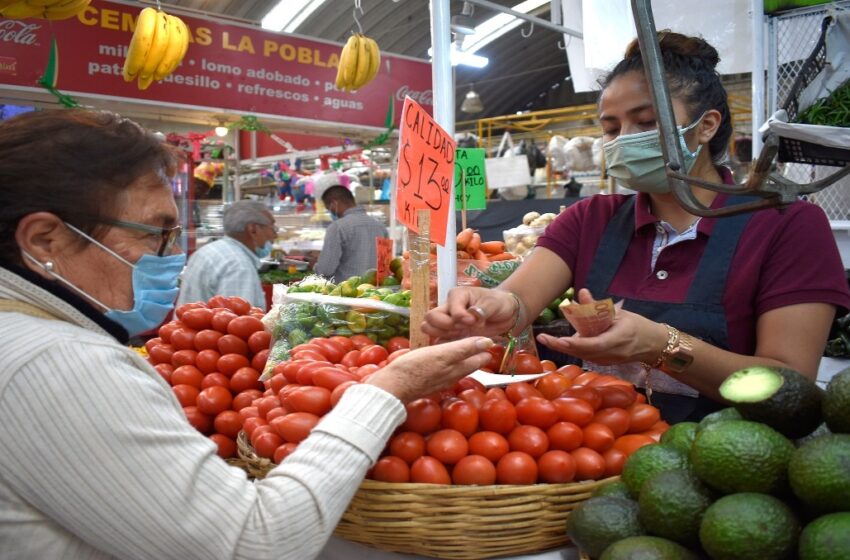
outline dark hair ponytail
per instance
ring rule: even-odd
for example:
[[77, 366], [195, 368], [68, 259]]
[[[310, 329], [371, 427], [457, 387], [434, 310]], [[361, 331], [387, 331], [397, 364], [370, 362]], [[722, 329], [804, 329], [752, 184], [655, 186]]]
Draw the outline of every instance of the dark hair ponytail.
[[[716, 133], [709, 143], [709, 151], [713, 161], [718, 162], [725, 156], [729, 140], [733, 131], [726, 90], [721, 83], [719, 75], [715, 69], [720, 60], [717, 50], [703, 39], [662, 30], [658, 33], [660, 49], [670, 95], [683, 101], [687, 108], [691, 119], [696, 119], [706, 111], [713, 109], [721, 113], [721, 121]], [[624, 57], [605, 78], [602, 84], [603, 89], [609, 86], [614, 79], [628, 72], [644, 70], [638, 43], [636, 39], [628, 45]]]

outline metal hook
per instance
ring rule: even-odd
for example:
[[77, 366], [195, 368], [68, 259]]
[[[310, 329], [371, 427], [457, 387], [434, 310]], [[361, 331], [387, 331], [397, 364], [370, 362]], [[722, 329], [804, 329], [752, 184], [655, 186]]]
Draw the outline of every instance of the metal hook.
[[157, 11], [162, 11], [160, 0], [156, 0], [156, 3]]
[[353, 17], [358, 28], [359, 33], [363, 35], [363, 29], [358, 17], [357, 12], [359, 11], [362, 16], [364, 13], [360, 0], [355, 0], [354, 4], [355, 6], [353, 12]]
[[559, 50], [565, 51], [567, 48], [567, 46], [563, 44], [563, 41], [559, 39], [556, 45]]
[[528, 32], [526, 33], [525, 29], [523, 28], [522, 27], [520, 31], [523, 38], [528, 38], [533, 34], [534, 30], [534, 22], [531, 22], [530, 25]]

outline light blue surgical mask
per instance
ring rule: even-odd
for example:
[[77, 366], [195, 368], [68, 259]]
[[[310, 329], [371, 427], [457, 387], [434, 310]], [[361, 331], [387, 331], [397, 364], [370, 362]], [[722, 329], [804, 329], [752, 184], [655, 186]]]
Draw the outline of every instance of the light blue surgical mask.
[[[667, 178], [664, 159], [662, 154], [659, 131], [657, 129], [640, 133], [621, 135], [603, 145], [607, 173], [623, 185], [634, 190], [647, 193], [670, 193], [670, 188]], [[685, 134], [696, 126], [701, 121], [701, 117], [687, 127], [678, 127], [678, 135], [683, 155], [685, 173], [690, 173], [702, 147], [701, 143], [692, 153], [685, 141]]]
[[178, 293], [178, 278], [185, 265], [186, 257], [184, 253], [161, 257], [149, 254], [143, 255], [135, 264], [128, 261], [78, 228], [66, 223], [66, 226], [133, 269], [132, 280], [134, 305], [132, 310], [119, 310], [110, 308], [54, 271], [49, 269], [25, 252], [25, 256], [63, 284], [86, 299], [105, 310], [105, 316], [119, 324], [132, 336], [149, 331], [159, 326], [174, 307], [174, 302]]
[[258, 257], [262, 259], [268, 257], [271, 253], [273, 246], [272, 241], [267, 241], [263, 246], [255, 248], [255, 253]]

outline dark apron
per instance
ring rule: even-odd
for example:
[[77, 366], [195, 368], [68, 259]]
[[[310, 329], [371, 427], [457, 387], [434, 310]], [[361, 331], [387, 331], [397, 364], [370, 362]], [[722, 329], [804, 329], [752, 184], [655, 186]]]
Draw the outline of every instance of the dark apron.
[[[699, 263], [696, 275], [683, 303], [673, 303], [626, 299], [608, 291], [634, 235], [634, 215], [635, 195], [622, 204], [606, 228], [590, 268], [586, 284], [596, 300], [611, 297], [616, 300], [623, 299], [623, 308], [659, 323], [666, 323], [719, 348], [729, 349], [726, 317], [722, 303], [729, 267], [742, 232], [753, 213], [718, 219]], [[651, 403], [661, 410], [662, 418], [671, 424], [684, 421], [698, 421], [706, 415], [726, 405], [700, 395], [696, 398], [653, 391]], [[750, 201], [751, 197], [730, 196], [727, 200], [727, 205]]]

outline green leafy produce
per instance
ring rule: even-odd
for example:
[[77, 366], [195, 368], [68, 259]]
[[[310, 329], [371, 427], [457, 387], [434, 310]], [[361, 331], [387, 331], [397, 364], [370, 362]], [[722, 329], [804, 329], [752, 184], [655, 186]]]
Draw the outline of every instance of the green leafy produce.
[[296, 282], [302, 280], [307, 274], [306, 272], [298, 271], [291, 273], [285, 270], [277, 269], [272, 269], [260, 274], [260, 279], [262, 283], [271, 284], [288, 284], [292, 282]]
[[850, 127], [850, 82], [846, 82], [838, 88], [828, 97], [818, 101], [797, 116], [797, 122], [807, 124], [842, 127]]

